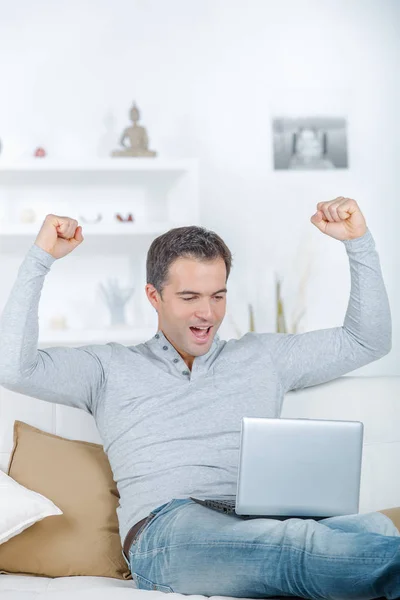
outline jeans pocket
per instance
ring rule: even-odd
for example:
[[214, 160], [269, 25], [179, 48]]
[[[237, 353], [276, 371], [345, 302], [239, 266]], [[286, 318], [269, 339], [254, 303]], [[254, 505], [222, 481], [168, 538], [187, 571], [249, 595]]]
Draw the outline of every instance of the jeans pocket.
[[173, 589], [170, 586], [162, 584], [158, 584], [146, 578], [135, 572], [132, 572], [132, 578], [137, 588], [141, 590], [155, 590], [168, 593], [173, 593]]

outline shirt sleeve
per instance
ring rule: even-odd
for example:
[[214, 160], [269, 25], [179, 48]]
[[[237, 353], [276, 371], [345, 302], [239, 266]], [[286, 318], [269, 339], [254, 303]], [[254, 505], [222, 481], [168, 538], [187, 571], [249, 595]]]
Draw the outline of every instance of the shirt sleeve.
[[343, 326], [297, 334], [266, 333], [257, 334], [262, 344], [269, 352], [285, 393], [292, 390], [320, 384], [332, 380], [382, 357], [391, 351], [392, 335], [391, 315], [388, 297], [383, 279], [379, 258], [371, 232], [367, 229], [364, 235], [356, 239], [343, 241], [349, 258], [351, 281], [351, 291]]
[[82, 409], [92, 414], [95, 409], [95, 404], [106, 381], [112, 356], [112, 344], [82, 346], [77, 348], [57, 347], [38, 350], [39, 325], [38, 308], [45, 277], [56, 258], [34, 244], [30, 249], [19, 269], [17, 277], [0, 319], [0, 384], [7, 389], [46, 401], [63, 404]]

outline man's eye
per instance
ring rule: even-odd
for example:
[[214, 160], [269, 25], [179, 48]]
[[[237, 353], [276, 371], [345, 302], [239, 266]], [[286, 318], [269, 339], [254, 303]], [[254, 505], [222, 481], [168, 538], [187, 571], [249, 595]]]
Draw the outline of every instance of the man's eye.
[[[189, 301], [195, 299], [194, 297], [190, 298], [183, 298], [184, 301]], [[219, 300], [224, 298], [222, 297], [224, 296], [215, 296], [214, 298]]]

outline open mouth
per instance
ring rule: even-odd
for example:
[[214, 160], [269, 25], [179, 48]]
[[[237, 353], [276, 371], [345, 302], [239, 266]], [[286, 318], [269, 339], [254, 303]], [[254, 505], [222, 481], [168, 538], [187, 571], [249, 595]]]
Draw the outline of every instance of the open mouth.
[[210, 334], [211, 326], [207, 328], [204, 328], [190, 327], [192, 334], [197, 341], [206, 342], [209, 338]]

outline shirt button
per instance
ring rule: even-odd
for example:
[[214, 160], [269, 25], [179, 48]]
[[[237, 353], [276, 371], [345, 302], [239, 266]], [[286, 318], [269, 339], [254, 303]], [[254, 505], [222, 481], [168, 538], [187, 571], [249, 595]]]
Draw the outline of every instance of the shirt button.
[[179, 360], [180, 359], [176, 358], [174, 359], [173, 360], [174, 364], [175, 363], [179, 362]]
[[156, 334], [155, 337], [157, 339], [159, 339], [160, 336], [158, 335], [160, 334]]
[[188, 375], [189, 373], [189, 371], [187, 370], [185, 370], [183, 371], [182, 372], [183, 375]]
[[169, 348], [167, 346], [163, 346], [163, 350], [167, 350]]

